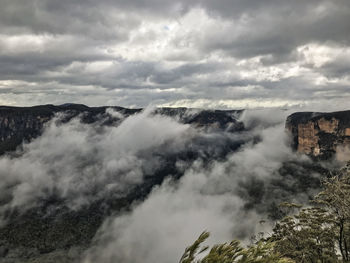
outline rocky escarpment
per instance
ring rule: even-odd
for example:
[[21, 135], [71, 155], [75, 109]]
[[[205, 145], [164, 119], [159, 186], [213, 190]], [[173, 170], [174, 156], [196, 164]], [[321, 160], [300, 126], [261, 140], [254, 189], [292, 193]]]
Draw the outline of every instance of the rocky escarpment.
[[[142, 109], [129, 109], [121, 107], [109, 107], [105, 106], [101, 107], [90, 107], [79, 104], [65, 104], [60, 106], [50, 105], [43, 105], [31, 107], [16, 107], [0, 106], [0, 155], [14, 150], [24, 142], [28, 142], [34, 138], [39, 137], [43, 130], [44, 124], [53, 118], [56, 114], [63, 113], [64, 115], [63, 122], [67, 121], [79, 115], [83, 123], [90, 123], [101, 122], [102, 125], [114, 125], [121, 121], [121, 118], [125, 118], [131, 115], [142, 111]], [[212, 111], [198, 111], [185, 108], [159, 108], [154, 111], [155, 114], [160, 114], [176, 118], [181, 122], [186, 124], [190, 124], [196, 127], [217, 129], [234, 131], [238, 131], [244, 128], [243, 123], [239, 122], [236, 118], [242, 111], [222, 111], [218, 110]], [[120, 114], [119, 116], [107, 114], [107, 109], [112, 109]]]
[[[34, 138], [39, 137], [43, 130], [44, 124], [53, 118], [57, 113], [64, 113], [65, 117], [61, 121], [69, 121], [70, 119], [80, 115], [82, 116], [82, 122], [89, 123], [95, 122], [101, 119], [107, 108], [108, 107], [93, 107], [91, 108], [84, 105], [76, 104], [66, 104], [58, 106], [50, 105], [43, 105], [31, 107], [16, 107], [0, 106], [0, 154], [15, 150], [23, 142], [28, 142]], [[139, 109], [127, 109], [119, 107], [113, 107], [115, 110], [120, 112], [125, 115], [129, 115], [141, 110]], [[106, 122], [106, 124], [117, 120], [110, 117]]]
[[350, 159], [350, 111], [342, 111], [340, 112], [326, 113], [304, 112], [294, 113], [287, 118], [286, 125], [287, 130], [291, 131], [293, 148], [299, 152], [321, 159], [326, 159], [334, 157], [341, 161]]

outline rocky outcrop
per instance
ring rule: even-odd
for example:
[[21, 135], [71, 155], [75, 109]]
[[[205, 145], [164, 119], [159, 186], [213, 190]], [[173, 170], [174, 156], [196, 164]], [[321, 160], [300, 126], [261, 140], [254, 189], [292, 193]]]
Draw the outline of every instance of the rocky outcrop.
[[294, 113], [287, 118], [286, 124], [286, 128], [291, 134], [293, 148], [299, 152], [312, 156], [319, 159], [327, 159], [335, 156], [339, 160], [350, 160], [350, 111], [340, 111], [342, 112], [324, 113], [304, 112]]

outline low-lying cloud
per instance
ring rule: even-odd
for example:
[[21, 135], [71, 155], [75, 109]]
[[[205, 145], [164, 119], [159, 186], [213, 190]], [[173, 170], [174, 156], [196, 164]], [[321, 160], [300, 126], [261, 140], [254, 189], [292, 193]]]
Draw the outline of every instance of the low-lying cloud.
[[[306, 158], [295, 154], [289, 147], [289, 139], [284, 128], [284, 121], [289, 112], [265, 110], [244, 112], [238, 119], [245, 124], [245, 130], [233, 132], [228, 129], [218, 129], [215, 124], [208, 129], [181, 123], [182, 118], [199, 114], [200, 110], [187, 110], [180, 116], [166, 117], [149, 108], [140, 113], [127, 117], [110, 109], [105, 112], [118, 122], [110, 126], [102, 125], [104, 118], [94, 124], [85, 124], [77, 117], [67, 122], [64, 115], [59, 115], [47, 124], [42, 135], [12, 155], [0, 157], [0, 201], [0, 215], [6, 220], [5, 212], [15, 210], [23, 213], [28, 209], [38, 207], [53, 196], [61, 200], [59, 204], [78, 212], [97, 201], [117, 200], [133, 192], [136, 196], [144, 184], [151, 184], [153, 188], [130, 201], [126, 211], [117, 210], [106, 219], [98, 231], [90, 247], [81, 257], [83, 263], [98, 262], [170, 263], [178, 260], [186, 245], [190, 244], [203, 230], [212, 232], [211, 242], [222, 242], [237, 238], [247, 243], [254, 234], [271, 229], [271, 213], [278, 213], [277, 205], [284, 200], [306, 203], [317, 185], [303, 185], [305, 177], [318, 179], [318, 173], [305, 174], [301, 164], [311, 162]], [[289, 171], [285, 163], [294, 163], [293, 171]], [[260, 220], [268, 220], [266, 224], [260, 224]], [[157, 180], [149, 180], [157, 176]], [[239, 115], [234, 112], [228, 114]]]
[[[1, 199], [6, 203], [2, 208], [26, 208], [34, 206], [42, 199], [54, 195], [67, 201], [66, 205], [77, 210], [83, 205], [105, 197], [123, 195], [132, 186], [142, 183], [143, 176], [152, 174], [161, 164], [156, 156], [152, 156], [159, 147], [168, 143], [169, 151], [175, 151], [185, 143], [186, 139], [191, 137], [190, 126], [181, 124], [169, 118], [158, 115], [150, 116], [151, 110], [147, 110], [142, 113], [130, 117], [121, 122], [119, 126], [106, 126], [102, 127], [98, 124], [83, 124], [78, 117], [64, 124], [59, 120], [65, 116], [58, 116], [48, 123], [42, 136], [30, 143], [23, 146], [23, 150], [18, 157], [5, 156], [0, 158]], [[112, 113], [114, 117], [120, 117], [120, 113]]]
[[[279, 171], [285, 161], [300, 161], [304, 158], [295, 155], [291, 150], [288, 144], [288, 137], [284, 130], [284, 125], [281, 118], [271, 120], [271, 111], [246, 112], [242, 117], [247, 125], [254, 123], [257, 125], [249, 132], [259, 137], [260, 142], [249, 141], [239, 151], [229, 155], [225, 159], [220, 161], [212, 160], [209, 164], [203, 162], [199, 159], [186, 169], [183, 177], [177, 182], [170, 178], [159, 187], [155, 188], [147, 199], [140, 204], [134, 206], [132, 212], [122, 215], [117, 215], [106, 220], [96, 236], [94, 244], [85, 257], [84, 263], [97, 262], [138, 262], [142, 263], [161, 262], [165, 263], [176, 262], [180, 257], [186, 245], [190, 244], [203, 230], [209, 230], [212, 234], [212, 242], [225, 242], [235, 237], [249, 243], [249, 238], [261, 231], [266, 231], [272, 228], [270, 224], [261, 225], [259, 221], [268, 219], [268, 208], [274, 202], [279, 203], [287, 197], [290, 201], [307, 202], [309, 197], [307, 192], [297, 194], [293, 196], [286, 190], [273, 185], [273, 181], [289, 180], [290, 184], [294, 179], [288, 175], [283, 178]], [[251, 202], [257, 203], [250, 209], [246, 206]], [[283, 116], [288, 112], [281, 112], [276, 115]], [[259, 126], [256, 122], [259, 117], [261, 121]]]

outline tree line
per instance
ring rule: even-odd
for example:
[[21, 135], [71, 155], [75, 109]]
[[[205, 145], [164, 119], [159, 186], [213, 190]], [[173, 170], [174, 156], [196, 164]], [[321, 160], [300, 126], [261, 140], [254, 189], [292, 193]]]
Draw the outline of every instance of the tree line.
[[250, 246], [244, 247], [238, 240], [234, 240], [228, 243], [218, 244], [211, 247], [205, 246], [202, 244], [209, 236], [209, 232], [203, 232], [193, 244], [186, 248], [184, 253], [180, 259], [180, 263], [266, 263], [270, 262], [283, 263], [331, 263], [350, 262], [350, 162], [347, 165], [328, 178], [324, 179], [321, 191], [314, 198], [309, 207], [302, 207], [301, 205], [290, 203], [284, 203], [280, 206], [288, 214], [284, 218], [276, 222], [272, 232], [268, 237], [262, 237]]

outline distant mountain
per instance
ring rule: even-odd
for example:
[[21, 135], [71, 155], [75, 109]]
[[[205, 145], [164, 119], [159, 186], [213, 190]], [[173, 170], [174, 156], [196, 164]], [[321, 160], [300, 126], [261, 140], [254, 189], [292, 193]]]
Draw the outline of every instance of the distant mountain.
[[[44, 105], [29, 107], [18, 107], [0, 106], [0, 155], [6, 152], [13, 151], [23, 142], [27, 142], [39, 136], [43, 129], [44, 124], [53, 118], [55, 114], [62, 113], [66, 114], [63, 121], [67, 121], [79, 115], [83, 123], [93, 123], [102, 121], [101, 125], [115, 125], [119, 123], [121, 119], [106, 113], [106, 109], [112, 109], [120, 114], [125, 118], [129, 116], [142, 111], [142, 109], [131, 109], [113, 106], [91, 107], [81, 104], [76, 104], [68, 103], [57, 106], [53, 105]], [[196, 125], [194, 126], [208, 127], [222, 129], [229, 129], [232, 131], [244, 130], [244, 125], [236, 119], [243, 112], [240, 110], [225, 111], [217, 110], [212, 111], [208, 110], [200, 111], [192, 109], [182, 108], [156, 108], [154, 113], [178, 118], [182, 123]]]

